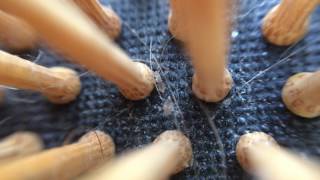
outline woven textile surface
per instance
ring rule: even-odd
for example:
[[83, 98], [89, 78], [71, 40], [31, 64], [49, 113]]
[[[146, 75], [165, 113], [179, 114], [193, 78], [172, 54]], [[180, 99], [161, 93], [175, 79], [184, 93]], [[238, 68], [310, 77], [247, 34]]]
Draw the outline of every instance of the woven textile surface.
[[67, 61], [43, 46], [21, 56], [42, 65], [49, 67], [56, 65], [70, 67], [78, 71], [81, 77], [82, 87], [81, 95], [73, 102], [67, 105], [53, 105], [38, 93], [12, 89], [7, 91], [6, 101], [0, 108], [0, 136], [2, 137], [19, 130], [29, 130], [39, 133], [43, 138], [48, 148], [71, 142], [79, 137], [83, 133], [93, 129], [99, 129], [109, 133], [114, 139], [118, 153], [150, 143], [158, 135], [165, 130], [174, 129], [180, 129], [189, 137], [193, 145], [194, 155], [192, 166], [171, 179], [247, 179], [248, 175], [241, 169], [235, 158], [235, 146], [239, 136], [247, 132], [262, 131], [270, 134], [282, 145], [304, 155], [320, 157], [320, 119], [308, 120], [295, 116], [286, 109], [281, 100], [281, 90], [288, 77], [298, 72], [319, 70], [320, 64], [320, 8], [313, 13], [310, 29], [306, 37], [298, 43], [288, 47], [278, 47], [267, 43], [263, 38], [260, 30], [262, 17], [279, 1], [273, 0], [239, 0], [235, 18], [234, 28], [231, 35], [232, 43], [229, 61], [229, 68], [233, 76], [235, 83], [233, 90], [224, 101], [214, 104], [207, 104], [194, 97], [191, 90], [192, 67], [189, 58], [183, 50], [181, 44], [173, 39], [167, 29], [168, 4], [167, 0], [110, 0], [102, 3], [112, 6], [122, 19], [123, 23], [122, 34], [116, 41], [134, 60], [143, 62], [155, 71], [157, 80], [157, 87], [150, 97], [142, 101], [135, 102], [124, 99], [115, 86], [83, 68]]

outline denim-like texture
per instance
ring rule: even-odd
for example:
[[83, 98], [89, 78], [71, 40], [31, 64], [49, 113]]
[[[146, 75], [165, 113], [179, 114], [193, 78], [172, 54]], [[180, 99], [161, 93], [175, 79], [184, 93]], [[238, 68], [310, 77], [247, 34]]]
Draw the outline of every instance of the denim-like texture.
[[115, 11], [122, 17], [123, 23], [122, 33], [117, 42], [134, 60], [144, 62], [156, 72], [157, 80], [157, 88], [148, 99], [137, 102], [128, 101], [122, 97], [115, 86], [80, 67], [69, 62], [43, 48], [21, 55], [48, 67], [59, 65], [75, 68], [81, 75], [82, 89], [81, 94], [76, 101], [67, 105], [54, 105], [49, 103], [39, 94], [25, 91], [9, 90], [6, 103], [0, 109], [0, 136], [4, 136], [18, 130], [30, 130], [40, 133], [44, 139], [47, 147], [54, 147], [74, 140], [88, 130], [99, 129], [109, 133], [114, 139], [118, 153], [149, 143], [162, 132], [169, 129], [180, 129], [189, 137], [193, 145], [194, 155], [192, 166], [181, 173], [173, 177], [173, 179], [243, 179], [247, 177], [235, 159], [235, 146], [239, 136], [247, 132], [256, 131], [263, 131], [270, 134], [282, 145], [300, 153], [320, 157], [320, 125], [319, 118], [314, 120], [305, 120], [294, 115], [287, 110], [281, 100], [281, 90], [287, 78], [295, 73], [305, 71], [314, 71], [320, 68], [320, 8], [313, 14], [310, 31], [305, 38], [295, 45], [288, 47], [279, 47], [266, 43], [261, 34], [261, 21], [265, 14], [279, 1], [273, 0], [240, 0], [237, 14], [235, 18], [235, 26], [232, 32], [232, 44], [229, 67], [235, 82], [234, 88], [230, 94], [223, 102], [215, 104], [207, 104], [196, 99], [193, 95], [191, 89], [192, 66], [182, 47], [167, 31], [168, 2], [164, 0], [111, 0], [110, 2], [104, 1], [105, 4], [111, 4]]

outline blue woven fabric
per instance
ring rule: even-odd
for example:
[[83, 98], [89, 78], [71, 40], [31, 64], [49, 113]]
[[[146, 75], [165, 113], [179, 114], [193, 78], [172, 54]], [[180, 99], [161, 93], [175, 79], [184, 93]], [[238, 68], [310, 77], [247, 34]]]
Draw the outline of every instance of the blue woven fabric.
[[261, 34], [261, 21], [265, 14], [278, 2], [274, 0], [240, 0], [234, 28], [232, 32], [232, 44], [229, 68], [233, 76], [235, 84], [231, 93], [223, 102], [215, 104], [207, 104], [196, 99], [193, 95], [191, 89], [192, 67], [189, 59], [183, 51], [181, 44], [174, 40], [167, 30], [168, 2], [163, 0], [115, 0], [108, 2], [104, 0], [105, 5], [110, 4], [121, 17], [123, 21], [123, 28], [122, 33], [117, 42], [134, 60], [144, 62], [156, 72], [157, 80], [157, 90], [147, 99], [137, 102], [128, 101], [122, 97], [115, 86], [80, 67], [72, 64], [45, 48], [35, 50], [22, 56], [42, 65], [49, 66], [62, 65], [76, 69], [81, 76], [82, 86], [81, 94], [77, 100], [71, 104], [60, 106], [51, 104], [37, 93], [13, 90], [8, 91], [7, 101], [0, 109], [0, 133], [2, 137], [18, 130], [29, 130], [37, 132], [42, 135], [48, 148], [72, 141], [85, 132], [94, 129], [99, 129], [109, 133], [113, 137], [116, 144], [118, 153], [149, 143], [162, 132], [169, 129], [180, 129], [189, 137], [193, 145], [194, 155], [192, 166], [181, 173], [173, 177], [173, 179], [244, 179], [248, 177], [240, 167], [235, 158], [235, 146], [239, 136], [247, 132], [256, 131], [263, 131], [270, 134], [282, 145], [300, 153], [320, 157], [320, 125], [319, 118], [314, 120], [305, 120], [294, 115], [287, 110], [281, 100], [281, 90], [287, 78], [298, 72], [318, 70], [320, 63], [320, 8], [313, 14], [309, 33], [305, 38], [295, 45], [288, 47], [279, 47], [266, 43]]

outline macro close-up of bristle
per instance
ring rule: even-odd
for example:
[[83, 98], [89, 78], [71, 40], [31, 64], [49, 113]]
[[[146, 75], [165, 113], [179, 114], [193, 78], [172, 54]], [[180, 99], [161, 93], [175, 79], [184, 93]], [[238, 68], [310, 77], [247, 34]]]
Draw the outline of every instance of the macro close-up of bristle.
[[270, 180], [320, 180], [320, 45], [320, 0], [93, 0], [61, 0], [57, 1], [21, 0], [0, 0], [0, 180], [49, 180], [67, 179], [96, 180], [159, 180], [224, 179], [237, 180], [247, 179]]

